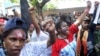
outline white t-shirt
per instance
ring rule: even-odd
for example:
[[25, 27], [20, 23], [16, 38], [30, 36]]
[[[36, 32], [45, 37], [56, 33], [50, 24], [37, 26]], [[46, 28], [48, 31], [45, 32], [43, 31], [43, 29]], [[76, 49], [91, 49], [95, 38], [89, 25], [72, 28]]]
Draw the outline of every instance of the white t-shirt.
[[100, 24], [100, 16], [97, 23]]
[[51, 56], [51, 47], [47, 48], [47, 41], [39, 41], [37, 42], [30, 42], [25, 45], [21, 51], [20, 56]]
[[47, 40], [49, 39], [49, 34], [48, 33], [41, 30], [39, 35], [38, 36], [35, 29], [32, 33], [32, 35], [30, 39], [30, 41], [34, 42]]

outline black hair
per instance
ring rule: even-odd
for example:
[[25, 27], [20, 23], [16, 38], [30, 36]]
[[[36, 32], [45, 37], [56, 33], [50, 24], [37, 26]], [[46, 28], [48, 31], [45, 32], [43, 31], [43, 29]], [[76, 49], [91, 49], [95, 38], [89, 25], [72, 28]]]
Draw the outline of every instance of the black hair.
[[59, 31], [58, 31], [61, 27], [62, 22], [63, 22], [65, 21], [60, 21], [58, 22], [57, 22], [55, 26], [58, 33], [59, 35]]
[[61, 15], [60, 16], [60, 20], [61, 20], [67, 23], [68, 27], [69, 26], [72, 24], [71, 17], [72, 16], [63, 14]]
[[61, 14], [63, 15], [60, 15], [60, 19], [65, 22], [66, 22], [66, 20], [67, 16], [65, 14]]

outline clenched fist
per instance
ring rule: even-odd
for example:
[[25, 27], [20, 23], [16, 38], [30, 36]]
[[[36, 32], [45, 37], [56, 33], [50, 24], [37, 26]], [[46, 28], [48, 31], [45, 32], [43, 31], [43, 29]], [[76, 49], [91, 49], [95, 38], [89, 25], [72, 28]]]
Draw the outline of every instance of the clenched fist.
[[35, 10], [35, 8], [33, 7], [31, 8], [29, 8], [29, 12], [30, 14], [34, 12]]
[[55, 32], [55, 24], [53, 22], [49, 22], [45, 25], [47, 26], [45, 27], [48, 32], [50, 33], [51, 32]]

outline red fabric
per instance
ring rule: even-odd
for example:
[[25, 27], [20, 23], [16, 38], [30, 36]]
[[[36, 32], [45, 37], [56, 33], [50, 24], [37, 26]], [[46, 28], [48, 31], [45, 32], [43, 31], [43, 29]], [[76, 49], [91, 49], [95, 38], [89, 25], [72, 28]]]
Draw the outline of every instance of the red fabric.
[[76, 56], [80, 56], [80, 51], [81, 47], [80, 49], [81, 45], [80, 46], [81, 42], [80, 40], [77, 40], [77, 44], [76, 51]]
[[[77, 43], [76, 53], [77, 52], [76, 54], [80, 56], [81, 44], [81, 42], [78, 38]], [[82, 56], [87, 56], [87, 45], [86, 47], [87, 43], [86, 41], [82, 41], [82, 44], [84, 48], [83, 53], [85, 54]]]
[[84, 56], [88, 55], [87, 54], [87, 42], [86, 41], [82, 41], [82, 44], [84, 48], [83, 53], [84, 51]]
[[[57, 38], [55, 43], [53, 44], [52, 49], [52, 56], [59, 56], [59, 53], [61, 49], [65, 47], [68, 43], [66, 42], [64, 41], [66, 40], [60, 39]], [[77, 26], [73, 24], [72, 26], [71, 24], [71, 27], [69, 29], [70, 32], [68, 36], [67, 37], [69, 38], [66, 38], [70, 41], [69, 42], [73, 41], [73, 37], [74, 33], [78, 32], [78, 27]]]
[[88, 33], [84, 34], [85, 33], [84, 31], [81, 41], [80, 38], [80, 30], [77, 36], [77, 42], [76, 51], [76, 55], [80, 56], [82, 54], [80, 54], [82, 46], [81, 48], [81, 45], [83, 45], [83, 50], [82, 50], [84, 55], [82, 56], [87, 56], [87, 40], [84, 36], [84, 35], [87, 36], [86, 34]]
[[0, 18], [0, 24], [3, 24], [5, 20], [2, 18]]

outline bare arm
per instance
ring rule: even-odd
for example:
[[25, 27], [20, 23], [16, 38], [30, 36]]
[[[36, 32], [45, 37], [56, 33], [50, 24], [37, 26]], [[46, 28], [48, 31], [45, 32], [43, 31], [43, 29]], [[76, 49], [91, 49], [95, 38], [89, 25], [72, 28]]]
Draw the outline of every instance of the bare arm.
[[52, 21], [52, 19], [49, 19], [42, 21], [41, 24], [43, 26]]
[[78, 26], [82, 23], [83, 20], [89, 12], [91, 6], [91, 2], [89, 2], [91, 1], [87, 2], [87, 6], [83, 13], [82, 13], [74, 23], [77, 27]]
[[40, 27], [37, 20], [35, 16], [35, 12], [33, 15], [34, 8], [30, 8], [29, 10], [30, 16], [32, 20], [32, 24], [33, 22], [35, 29], [36, 27], [36, 33], [39, 34], [40, 32]]
[[85, 18], [89, 11], [89, 8], [86, 8], [85, 10], [78, 18], [74, 23], [76, 26], [79, 26], [82, 22], [84, 18]]

